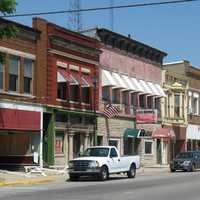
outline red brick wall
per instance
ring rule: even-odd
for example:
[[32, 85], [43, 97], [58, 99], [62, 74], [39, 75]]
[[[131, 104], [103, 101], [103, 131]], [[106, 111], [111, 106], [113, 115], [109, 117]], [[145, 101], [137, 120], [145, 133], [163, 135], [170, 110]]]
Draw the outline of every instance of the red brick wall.
[[124, 73], [137, 78], [139, 79], [143, 79], [147, 81], [150, 81], [156, 83], [161, 83], [161, 68], [157, 66], [150, 63], [144, 62], [146, 61], [141, 60], [128, 56], [120, 54], [111, 49], [111, 50], [103, 48], [102, 51], [103, 51], [100, 57], [100, 61], [101, 65], [112, 68], [112, 69], [116, 70], [121, 73]]

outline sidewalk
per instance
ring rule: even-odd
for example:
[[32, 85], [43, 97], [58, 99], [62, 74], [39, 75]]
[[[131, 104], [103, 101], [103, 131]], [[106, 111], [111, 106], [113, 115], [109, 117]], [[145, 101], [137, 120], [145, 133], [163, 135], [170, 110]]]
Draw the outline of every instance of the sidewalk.
[[[3, 170], [0, 170], [0, 187], [5, 186], [15, 186], [26, 185], [26, 186], [30, 185], [43, 184], [52, 182], [53, 183], [65, 181], [69, 178], [68, 177], [67, 171], [61, 170], [45, 169], [44, 168], [43, 173], [39, 173], [35, 172], [30, 174], [23, 172], [15, 172]], [[137, 170], [137, 175], [141, 175], [143, 176], [153, 174], [157, 174], [168, 173], [169, 171], [169, 166], [167, 165], [156, 165], [152, 166], [148, 166], [142, 167], [141, 168]]]

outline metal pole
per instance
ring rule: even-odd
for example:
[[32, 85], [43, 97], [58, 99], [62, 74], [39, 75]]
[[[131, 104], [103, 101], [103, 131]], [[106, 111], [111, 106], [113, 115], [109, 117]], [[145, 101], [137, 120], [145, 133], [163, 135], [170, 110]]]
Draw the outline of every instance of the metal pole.
[[97, 137], [96, 130], [97, 124], [96, 109], [96, 77], [94, 77], [95, 80], [93, 82], [94, 85], [92, 86], [94, 86], [93, 91], [93, 105], [94, 119], [93, 132], [94, 138], [93, 145], [96, 146], [97, 144]]
[[39, 163], [41, 168], [43, 168], [43, 111], [41, 111], [40, 114], [40, 150]]

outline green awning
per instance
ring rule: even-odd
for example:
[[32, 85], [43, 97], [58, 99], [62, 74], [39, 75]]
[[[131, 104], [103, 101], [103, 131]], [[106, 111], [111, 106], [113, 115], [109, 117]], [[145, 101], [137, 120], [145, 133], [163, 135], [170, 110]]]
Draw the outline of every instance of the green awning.
[[133, 129], [127, 128], [124, 133], [124, 138], [137, 138], [139, 135], [141, 130], [139, 129]]

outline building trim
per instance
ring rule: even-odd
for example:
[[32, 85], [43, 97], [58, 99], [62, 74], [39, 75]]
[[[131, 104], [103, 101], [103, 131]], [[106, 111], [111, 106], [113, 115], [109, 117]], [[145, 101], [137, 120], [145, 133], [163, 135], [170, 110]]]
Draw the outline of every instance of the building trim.
[[15, 49], [8, 48], [1, 46], [0, 47], [0, 52], [5, 53], [6, 53], [22, 57], [27, 58], [34, 60], [36, 59], [36, 55], [28, 53], [23, 52], [18, 50], [13, 50]]
[[68, 53], [65, 52], [65, 53], [61, 51], [53, 49], [49, 49], [48, 52], [51, 53], [61, 56], [67, 57], [73, 59], [88, 63], [96, 65], [99, 65], [99, 63], [95, 61], [93, 61], [89, 59], [80, 57], [72, 54]]

